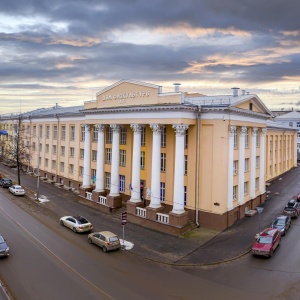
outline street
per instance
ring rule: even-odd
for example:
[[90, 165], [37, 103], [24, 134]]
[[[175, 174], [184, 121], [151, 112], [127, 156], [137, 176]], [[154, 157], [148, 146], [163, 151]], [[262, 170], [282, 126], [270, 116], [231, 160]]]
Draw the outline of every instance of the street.
[[[199, 294], [212, 299], [218, 299], [223, 295], [234, 300], [234, 296], [246, 300], [246, 295], [238, 290], [199, 278], [164, 265], [148, 262], [125, 251], [117, 251], [109, 253], [104, 253], [97, 247], [87, 242], [87, 234], [76, 234], [64, 227], [60, 226], [58, 222], [52, 223], [52, 228], [48, 228], [25, 212], [9, 200], [10, 195], [7, 190], [0, 188], [0, 222], [1, 232], [7, 239], [11, 252], [10, 257], [1, 259], [1, 279], [9, 289], [14, 298], [22, 300], [45, 299], [165, 299], [199, 299]], [[23, 201], [21, 196], [17, 201]]]
[[[0, 219], [1, 233], [5, 235], [11, 249], [11, 256], [7, 259], [1, 259], [1, 279], [10, 289], [16, 299], [82, 299], [83, 296], [90, 299], [199, 299], [200, 294], [202, 299], [245, 299], [256, 297], [260, 299], [297, 299], [299, 291], [298, 283], [300, 279], [298, 254], [300, 246], [299, 236], [300, 232], [300, 218], [293, 220], [291, 227], [271, 259], [254, 257], [249, 253], [234, 261], [210, 266], [177, 266], [145, 260], [124, 250], [104, 254], [101, 249], [87, 243], [87, 234], [76, 234], [66, 228], [59, 225], [58, 220], [62, 215], [83, 213], [94, 225], [94, 231], [109, 229], [121, 236], [123, 227], [115, 225], [122, 222], [78, 203], [73, 195], [49, 184], [41, 183], [41, 194], [47, 194], [51, 201], [47, 203], [48, 210], [44, 205], [33, 205], [33, 199], [12, 196], [7, 189], [0, 188]], [[300, 188], [300, 169], [296, 168], [287, 174], [285, 183], [278, 178], [276, 185], [271, 185], [268, 191], [269, 198], [261, 215], [261, 228], [269, 227], [275, 215], [281, 214], [286, 202], [296, 196]], [[137, 237], [141, 238], [140, 234], [135, 237], [138, 227], [127, 224], [130, 236], [136, 247], [140, 247]], [[187, 258], [182, 251], [179, 263], [184, 264], [186, 259], [197, 262], [196, 252], [191, 252]], [[34, 191], [36, 179], [25, 175], [22, 179], [25, 186], [30, 186]], [[255, 237], [246, 233], [241, 238], [251, 243]], [[178, 238], [178, 244], [182, 242], [189, 248], [193, 241]], [[214, 249], [215, 239], [207, 243], [207, 249]], [[169, 255], [178, 256], [177, 250], [169, 249]], [[150, 230], [149, 235], [144, 238], [143, 243], [148, 238], [152, 238]], [[157, 252], [157, 258], [161, 258], [162, 254]], [[255, 233], [259, 224], [255, 223]], [[10, 177], [15, 176], [11, 170]], [[166, 234], [165, 238], [172, 238]]]

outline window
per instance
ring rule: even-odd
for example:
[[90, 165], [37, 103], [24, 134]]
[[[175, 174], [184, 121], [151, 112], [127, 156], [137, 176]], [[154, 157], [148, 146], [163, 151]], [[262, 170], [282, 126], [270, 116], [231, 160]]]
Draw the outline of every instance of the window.
[[60, 165], [60, 171], [63, 172], [64, 172], [64, 162], [61, 162]]
[[54, 129], [54, 140], [57, 140], [57, 127], [55, 124]]
[[65, 156], [65, 146], [61, 146], [61, 155], [64, 156]]
[[258, 132], [256, 136], [256, 148], [260, 147], [259, 146], [260, 133]]
[[36, 143], [34, 142], [33, 141], [32, 145], [34, 152], [36, 149]]
[[106, 164], [111, 164], [112, 153], [112, 149], [111, 148], [107, 148], [105, 149], [106, 155]]
[[234, 129], [233, 135], [234, 139], [234, 149], [237, 149], [238, 147], [237, 131], [237, 130], [235, 127]]
[[50, 127], [48, 124], [46, 127], [46, 138], [49, 139], [50, 135]]
[[97, 151], [96, 150], [92, 150], [92, 159], [93, 161], [97, 161]]
[[45, 167], [48, 167], [49, 163], [49, 160], [47, 159], [45, 159]]
[[81, 165], [79, 168], [79, 176], [83, 176], [83, 168]]
[[300, 122], [297, 122], [297, 128], [300, 128]]
[[162, 127], [161, 134], [161, 147], [165, 148], [166, 146], [166, 127]]
[[31, 130], [30, 131], [30, 126], [27, 126], [27, 133], [30, 134]]
[[56, 154], [57, 150], [57, 146], [55, 145], [53, 145], [53, 154]]
[[244, 195], [247, 195], [248, 193], [248, 182], [244, 182]]
[[120, 166], [126, 166], [126, 150], [120, 150]]
[[74, 174], [74, 165], [72, 164], [69, 165], [69, 170], [70, 174]]
[[75, 126], [71, 126], [71, 129], [70, 140], [73, 141], [75, 140]]
[[119, 191], [121, 192], [125, 192], [125, 177], [124, 175], [120, 175], [119, 178], [120, 179], [119, 186]]
[[256, 156], [256, 168], [259, 168], [259, 156]]
[[84, 149], [80, 149], [80, 159], [84, 159]]
[[41, 163], [41, 157], [39, 157], [38, 164], [40, 167]]
[[54, 169], [55, 171], [56, 167], [56, 160], [52, 160], [52, 169]]
[[40, 143], [39, 146], [39, 152], [42, 152], [42, 143]]
[[66, 126], [63, 125], [62, 128], [62, 138], [60, 139], [65, 140], [66, 136]]
[[237, 198], [237, 186], [233, 186], [233, 200], [236, 200]]
[[106, 189], [110, 189], [111, 181], [111, 173], [107, 172], [105, 174], [105, 187]]
[[36, 126], [33, 126], [33, 135], [36, 136]]
[[249, 110], [251, 110], [252, 112], [253, 108], [253, 104], [251, 103], [249, 103]]
[[140, 169], [144, 170], [145, 168], [145, 151], [141, 151], [141, 162]]
[[144, 126], [142, 126], [141, 131], [141, 146], [145, 146], [146, 138], [146, 127]]
[[188, 146], [188, 128], [185, 132], [184, 143], [184, 148], [187, 148]]
[[166, 153], [161, 153], [161, 172], [165, 172], [166, 170]]
[[40, 125], [39, 128], [39, 137], [42, 138], [43, 132], [43, 125]]
[[234, 161], [233, 162], [233, 175], [237, 175], [238, 171], [238, 161], [236, 160]]
[[96, 180], [96, 169], [92, 169], [91, 172], [92, 172], [91, 176], [92, 184], [95, 184]]
[[70, 157], [74, 157], [75, 151], [74, 147], [70, 147]]
[[165, 201], [165, 184], [164, 182], [160, 182], [160, 201], [163, 202]]
[[258, 190], [259, 186], [259, 178], [256, 178], [255, 181], [255, 190]]
[[188, 187], [184, 186], [184, 206], [186, 206], [187, 194], [187, 188]]
[[126, 143], [127, 128], [125, 127], [121, 127], [120, 130], [120, 143], [121, 145], [125, 145]]
[[188, 162], [187, 155], [184, 155], [184, 161], [185, 159], [184, 165], [184, 169], [185, 167], [184, 171], [184, 175], [187, 175]]
[[108, 144], [112, 144], [112, 129], [111, 127], [107, 127], [106, 134], [106, 143]]
[[246, 158], [245, 161], [245, 172], [248, 172], [249, 170], [249, 158]]
[[81, 126], [81, 141], [85, 141], [85, 126]]
[[96, 127], [94, 125], [93, 130], [93, 140], [94, 142], [98, 142], [98, 131], [96, 131]]
[[247, 127], [245, 135], [245, 148], [248, 148], [249, 146], [249, 130]]
[[289, 122], [289, 127], [293, 127], [293, 122]]

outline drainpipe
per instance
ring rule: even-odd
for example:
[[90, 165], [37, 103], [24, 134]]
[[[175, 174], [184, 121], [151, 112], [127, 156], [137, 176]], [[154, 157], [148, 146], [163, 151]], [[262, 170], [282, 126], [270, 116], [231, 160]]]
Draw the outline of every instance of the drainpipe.
[[196, 211], [195, 220], [196, 224], [199, 229], [200, 226], [198, 219], [199, 221], [199, 211], [198, 213], [199, 205], [199, 171], [200, 153], [200, 117], [201, 107], [198, 107], [197, 118], [197, 139], [196, 158], [196, 194], [195, 213]]

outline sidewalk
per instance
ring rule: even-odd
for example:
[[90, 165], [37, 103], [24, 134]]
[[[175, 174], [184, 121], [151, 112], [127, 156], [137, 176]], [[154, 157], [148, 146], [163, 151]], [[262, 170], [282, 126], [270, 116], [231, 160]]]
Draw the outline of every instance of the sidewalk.
[[[175, 237], [134, 224], [128, 222], [125, 226], [125, 234], [124, 239], [134, 245], [130, 252], [135, 255], [160, 263], [182, 266], [198, 266], [216, 264], [236, 259], [250, 251], [255, 235], [258, 231], [258, 213], [251, 217], [246, 217], [241, 220], [236, 221], [231, 227], [221, 232], [201, 227], [195, 229], [180, 237]], [[57, 215], [62, 212], [54, 211], [61, 208], [62, 200], [64, 196], [71, 206], [84, 213], [85, 217], [91, 220], [95, 228], [102, 228], [106, 226], [111, 230], [118, 234], [122, 239], [121, 221], [112, 215], [107, 215], [96, 210], [78, 203], [78, 196], [59, 188], [51, 186], [47, 183], [40, 183], [47, 185], [47, 193], [51, 193], [49, 202], [38, 204], [32, 199], [25, 197], [23, 201], [29, 202], [34, 208], [31, 212], [36, 212], [38, 207], [44, 211], [38, 214], [45, 218], [45, 211], [50, 211], [49, 215], [53, 222], [57, 223]], [[288, 200], [295, 198], [300, 190], [300, 168], [294, 168], [272, 182], [272, 183], [267, 189], [268, 198], [264, 205], [264, 209], [260, 217], [260, 228], [263, 229], [269, 226], [275, 217], [282, 212], [284, 206]], [[0, 165], [0, 172], [15, 180], [15, 173], [8, 168]], [[35, 182], [36, 178], [23, 174], [29, 182]], [[28, 203], [22, 208], [27, 209]], [[21, 201], [15, 201], [16, 204]]]

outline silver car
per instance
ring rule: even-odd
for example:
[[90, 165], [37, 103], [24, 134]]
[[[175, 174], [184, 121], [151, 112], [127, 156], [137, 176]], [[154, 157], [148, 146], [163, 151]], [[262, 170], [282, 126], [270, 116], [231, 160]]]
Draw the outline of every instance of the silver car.
[[4, 237], [0, 235], [0, 257], [7, 256], [5, 257], [9, 256], [9, 248], [6, 242], [6, 238], [5, 240]]
[[92, 230], [93, 228], [92, 224], [86, 219], [84, 217], [80, 216], [65, 216], [60, 219], [60, 224], [69, 228], [75, 232], [75, 233], [80, 232], [87, 232]]
[[101, 247], [104, 252], [115, 250], [119, 249], [121, 246], [118, 236], [113, 233], [109, 231], [101, 231], [103, 232], [98, 232], [92, 233], [88, 235], [88, 240], [90, 244], [95, 244], [100, 247]]

